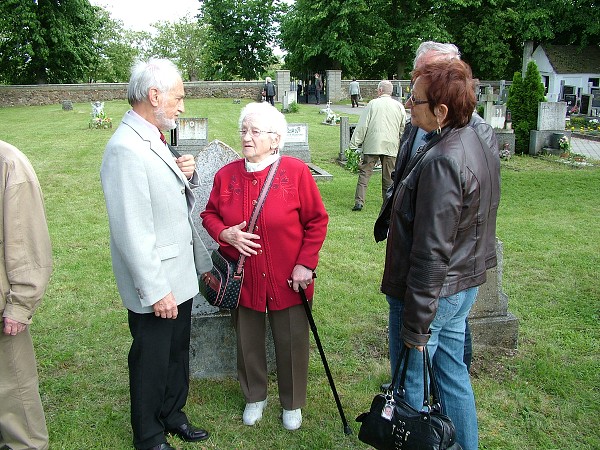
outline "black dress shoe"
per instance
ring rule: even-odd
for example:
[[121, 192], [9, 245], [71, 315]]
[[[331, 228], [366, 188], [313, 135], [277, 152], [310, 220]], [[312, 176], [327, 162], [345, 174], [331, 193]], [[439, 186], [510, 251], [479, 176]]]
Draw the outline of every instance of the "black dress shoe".
[[176, 428], [166, 430], [168, 434], [176, 435], [185, 441], [190, 442], [200, 441], [208, 439], [209, 433], [203, 429], [197, 428], [192, 425], [188, 423], [185, 423]]
[[363, 209], [363, 205], [362, 204], [356, 203], [352, 209], [352, 211], [361, 211]]
[[167, 443], [163, 443], [156, 446], [154, 446], [146, 450], [175, 450], [174, 447], [171, 446]]

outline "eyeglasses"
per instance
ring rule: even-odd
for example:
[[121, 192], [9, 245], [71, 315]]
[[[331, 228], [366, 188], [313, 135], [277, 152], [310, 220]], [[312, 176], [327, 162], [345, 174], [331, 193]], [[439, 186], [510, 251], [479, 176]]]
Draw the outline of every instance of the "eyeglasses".
[[242, 138], [249, 132], [253, 137], [257, 138], [266, 133], [272, 134], [276, 134], [276, 132], [272, 131], [267, 131], [256, 129], [241, 129], [243, 130], [239, 130], [239, 132]]
[[427, 100], [419, 100], [415, 99], [414, 95], [411, 95], [408, 100], [415, 106], [422, 104], [429, 103], [429, 101]]

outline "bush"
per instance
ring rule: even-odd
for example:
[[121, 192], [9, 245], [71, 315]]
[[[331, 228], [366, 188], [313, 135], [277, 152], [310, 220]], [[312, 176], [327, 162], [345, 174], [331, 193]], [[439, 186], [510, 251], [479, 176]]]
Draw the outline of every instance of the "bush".
[[358, 167], [360, 163], [361, 156], [361, 152], [359, 149], [355, 149], [347, 148], [345, 151], [346, 161], [345, 168], [353, 173], [358, 173]]
[[513, 127], [515, 131], [515, 153], [527, 154], [529, 150], [529, 135], [531, 130], [535, 130], [537, 126], [537, 119], [539, 103], [545, 100], [544, 93], [545, 89], [540, 76], [537, 66], [534, 61], [529, 61], [524, 79], [519, 71], [515, 73], [512, 84], [509, 90], [507, 105], [512, 114]]
[[282, 110], [282, 112], [287, 113], [298, 113], [299, 111], [299, 106], [297, 102], [292, 102], [288, 104], [288, 108], [286, 110]]

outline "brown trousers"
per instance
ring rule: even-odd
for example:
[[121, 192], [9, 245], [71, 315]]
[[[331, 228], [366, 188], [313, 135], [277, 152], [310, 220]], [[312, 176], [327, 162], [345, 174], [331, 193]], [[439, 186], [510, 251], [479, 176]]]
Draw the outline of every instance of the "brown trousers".
[[243, 395], [247, 403], [262, 401], [267, 398], [268, 378], [266, 348], [266, 318], [268, 317], [272, 332], [275, 347], [278, 387], [280, 403], [284, 409], [291, 410], [304, 407], [306, 403], [308, 375], [309, 347], [309, 326], [303, 304], [285, 309], [266, 313], [240, 307], [233, 312], [233, 319], [237, 334], [237, 359], [238, 377]]
[[38, 375], [34, 350], [29, 328], [15, 336], [9, 336], [2, 333], [3, 322], [0, 320], [0, 448], [7, 447], [14, 450], [23, 449], [30, 449], [43, 450], [48, 449], [48, 433], [43, 409], [40, 397]]

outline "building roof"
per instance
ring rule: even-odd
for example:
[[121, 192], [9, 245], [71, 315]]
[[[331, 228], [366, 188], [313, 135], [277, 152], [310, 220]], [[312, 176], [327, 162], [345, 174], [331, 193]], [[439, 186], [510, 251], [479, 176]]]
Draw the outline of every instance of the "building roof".
[[557, 74], [600, 74], [600, 46], [589, 46], [582, 48], [578, 46], [570, 45], [560, 45], [542, 44], [541, 46], [545, 52], [554, 70]]

